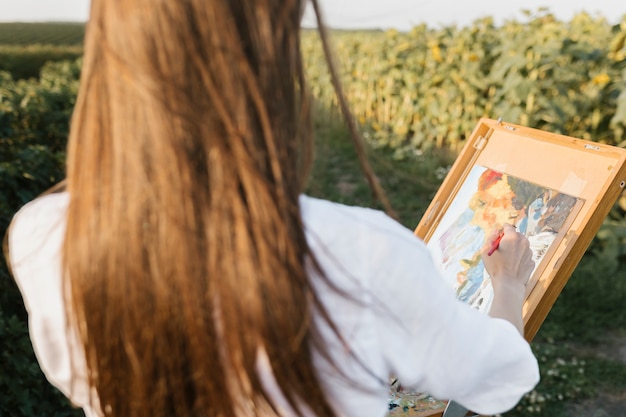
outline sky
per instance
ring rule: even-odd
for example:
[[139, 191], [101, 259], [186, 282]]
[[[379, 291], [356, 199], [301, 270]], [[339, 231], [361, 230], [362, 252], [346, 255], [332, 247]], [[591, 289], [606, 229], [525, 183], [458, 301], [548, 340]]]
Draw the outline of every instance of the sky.
[[[454, 24], [461, 26], [469, 25], [476, 19], [487, 16], [493, 16], [498, 24], [511, 19], [524, 20], [520, 10], [526, 9], [536, 12], [539, 7], [546, 7], [561, 20], [568, 20], [578, 12], [585, 11], [595, 16], [602, 16], [613, 23], [619, 23], [626, 14], [626, 1], [622, 0], [459, 0], [319, 0], [329, 27], [351, 29], [389, 29], [407, 30], [420, 23], [427, 23], [431, 28]], [[0, 0], [0, 21], [86, 21], [88, 17], [89, 0]], [[303, 21], [303, 26], [311, 26], [313, 21], [308, 11]]]
[[[619, 23], [626, 14], [626, 1], [621, 0], [459, 0], [320, 0], [328, 26], [350, 29], [363, 28], [373, 28], [407, 30], [420, 23], [427, 23], [431, 28], [455, 24], [461, 26], [469, 25], [476, 19], [488, 16], [494, 17], [497, 24], [513, 19], [524, 21], [522, 10], [526, 9], [536, 13], [540, 7], [546, 7], [560, 20], [570, 20], [575, 14], [584, 11], [594, 16], [603, 16], [611, 23]], [[304, 21], [305, 26], [313, 21], [308, 14]]]

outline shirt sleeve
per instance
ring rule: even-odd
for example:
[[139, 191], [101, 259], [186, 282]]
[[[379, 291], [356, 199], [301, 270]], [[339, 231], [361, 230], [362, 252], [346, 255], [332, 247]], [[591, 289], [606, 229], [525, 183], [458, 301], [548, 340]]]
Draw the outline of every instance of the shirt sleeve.
[[46, 378], [76, 405], [85, 408], [86, 415], [93, 415], [90, 408], [90, 394], [84, 358], [76, 333], [67, 326], [66, 319], [61, 269], [61, 249], [64, 236], [67, 195], [63, 193], [45, 195], [25, 205], [14, 217], [9, 230], [9, 259], [13, 276], [22, 295], [28, 317], [29, 332], [35, 355]]
[[380, 319], [377, 326], [382, 343], [381, 350], [393, 374], [397, 376], [402, 384], [432, 395], [436, 398], [454, 400], [470, 410], [484, 414], [494, 414], [504, 412], [515, 406], [524, 394], [531, 390], [539, 381], [538, 364], [529, 346], [513, 325], [506, 321], [490, 317], [457, 300], [452, 289], [448, 287], [440, 276], [425, 245], [411, 234], [411, 237], [390, 237], [384, 248], [393, 261], [387, 262], [384, 269], [377, 272], [379, 278], [373, 281], [373, 291], [388, 310], [387, 314], [377, 315]]
[[515, 406], [524, 394], [532, 390], [539, 380], [538, 365], [529, 345], [511, 323], [482, 314], [457, 299], [453, 290], [443, 280], [425, 244], [409, 230], [379, 211], [305, 199], [304, 212], [307, 226], [319, 237], [320, 243], [311, 238], [318, 260], [323, 261], [324, 271], [334, 282], [351, 283], [346, 287], [340, 287], [358, 301], [353, 307], [363, 318], [363, 325], [343, 326], [346, 321], [357, 321], [352, 314], [339, 315], [349, 303], [331, 297], [330, 309], [342, 329], [358, 328], [355, 332], [345, 333], [355, 352], [380, 379], [393, 375], [405, 386], [443, 400], [454, 400], [472, 411], [484, 414], [502, 413]]

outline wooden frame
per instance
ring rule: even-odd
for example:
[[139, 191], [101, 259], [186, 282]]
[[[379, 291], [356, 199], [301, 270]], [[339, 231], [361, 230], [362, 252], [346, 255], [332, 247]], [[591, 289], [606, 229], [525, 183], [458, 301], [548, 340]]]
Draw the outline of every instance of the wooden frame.
[[[515, 224], [536, 239], [536, 268], [529, 282], [523, 311], [525, 337], [529, 342], [533, 339], [554, 303], [626, 184], [626, 149], [619, 148], [483, 118], [472, 133], [415, 230], [415, 234], [427, 243], [434, 253], [434, 257], [447, 265], [465, 263], [462, 271], [451, 269], [457, 276], [453, 284], [461, 295], [469, 286], [468, 271], [483, 262], [480, 258], [464, 257], [463, 249], [470, 241], [474, 246], [469, 252], [476, 253], [475, 248], [484, 242], [487, 225], [496, 226], [506, 222]], [[477, 309], [485, 308], [490, 282], [486, 276], [480, 287], [484, 294], [472, 294]], [[443, 410], [414, 414], [424, 416], [441, 416]], [[466, 228], [471, 228], [474, 238], [468, 238]], [[482, 207], [490, 204], [498, 209], [489, 210]], [[466, 239], [455, 247], [454, 239]], [[493, 184], [497, 184], [497, 191], [489, 191]], [[497, 211], [506, 205], [508, 213]], [[444, 254], [437, 256], [438, 249]], [[464, 206], [465, 212], [458, 211]]]

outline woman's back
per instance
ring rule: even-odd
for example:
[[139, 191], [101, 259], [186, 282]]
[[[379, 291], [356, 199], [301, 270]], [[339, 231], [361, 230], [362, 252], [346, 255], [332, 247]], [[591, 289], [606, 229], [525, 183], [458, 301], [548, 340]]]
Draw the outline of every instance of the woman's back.
[[[324, 392], [337, 414], [349, 417], [381, 416], [385, 413], [389, 391], [388, 376], [394, 374], [414, 389], [433, 393], [442, 398], [454, 398], [486, 414], [512, 407], [523, 393], [536, 383], [536, 363], [528, 346], [510, 324], [500, 320], [491, 320], [454, 299], [452, 291], [439, 280], [425, 247], [411, 233], [383, 214], [373, 210], [344, 206], [307, 197], [300, 198], [307, 239], [329, 281], [311, 273], [315, 291], [343, 338], [339, 339], [323, 318], [314, 311], [313, 315], [332, 363], [327, 362], [321, 352], [314, 349], [313, 362]], [[90, 414], [88, 380], [79, 342], [66, 335], [59, 258], [68, 200], [66, 193], [45, 196], [28, 205], [16, 216], [10, 237], [11, 263], [29, 312], [31, 335], [40, 364], [49, 380]], [[290, 408], [275, 380], [264, 351], [259, 351], [255, 365], [263, 386], [276, 405], [286, 410]], [[76, 369], [70, 369], [70, 355], [74, 358]], [[68, 341], [75, 350], [68, 352]]]

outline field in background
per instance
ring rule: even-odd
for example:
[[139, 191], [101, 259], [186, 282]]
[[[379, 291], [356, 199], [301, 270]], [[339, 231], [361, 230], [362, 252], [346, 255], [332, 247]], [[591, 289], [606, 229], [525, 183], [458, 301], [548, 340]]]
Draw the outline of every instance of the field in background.
[[[334, 39], [346, 92], [370, 144], [370, 159], [403, 225], [414, 228], [463, 141], [480, 116], [504, 116], [507, 121], [616, 144], [623, 142], [626, 116], [626, 24], [615, 27], [583, 15], [570, 22], [560, 22], [544, 15], [497, 29], [486, 19], [469, 28], [432, 29], [421, 26], [410, 33], [386, 32], [337, 32]], [[553, 309], [533, 345], [542, 369], [542, 382], [508, 417], [534, 416], [557, 417], [620, 417], [626, 414], [624, 392], [626, 369], [618, 354], [626, 338], [626, 227], [623, 208], [617, 205]], [[83, 24], [0, 24], [0, 72], [0, 86], [0, 233], [3, 233], [14, 210], [63, 176], [64, 145], [79, 73]], [[4, 266], [0, 265], [0, 393], [0, 415], [29, 416], [76, 416], [43, 379], [31, 352], [22, 305]], [[314, 31], [305, 31], [303, 45], [312, 87], [318, 102], [316, 163], [308, 190], [309, 194], [349, 204], [374, 205], [340, 119]], [[46, 62], [67, 59], [72, 61], [52, 65]]]
[[[581, 13], [568, 22], [559, 21], [547, 13], [539, 13], [524, 22], [511, 21], [497, 28], [491, 18], [485, 18], [468, 27], [449, 27], [434, 29], [421, 24], [406, 34], [392, 30], [384, 32], [340, 32], [334, 35], [334, 46], [346, 93], [357, 118], [372, 129], [372, 143], [391, 146], [399, 152], [410, 152], [436, 147], [459, 149], [480, 118], [484, 116], [580, 138], [618, 145], [625, 141], [626, 117], [626, 16], [622, 25], [612, 26], [602, 19]], [[314, 31], [306, 31], [303, 38], [303, 51], [312, 88], [320, 103], [330, 108], [336, 106], [336, 99], [333, 93], [317, 36]]]
[[49, 45], [66, 45], [78, 46], [82, 45], [85, 29], [85, 25], [81, 23], [0, 23], [0, 45], [23, 45], [23, 46], [36, 44]]

